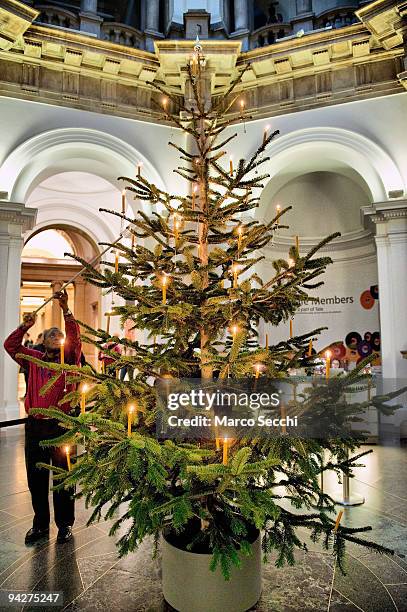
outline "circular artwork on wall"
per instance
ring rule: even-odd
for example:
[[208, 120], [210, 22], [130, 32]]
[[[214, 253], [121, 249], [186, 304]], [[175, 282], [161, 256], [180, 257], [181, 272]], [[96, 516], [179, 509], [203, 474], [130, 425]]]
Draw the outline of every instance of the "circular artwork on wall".
[[348, 348], [346, 351], [346, 360], [350, 362], [357, 361], [360, 359], [360, 356], [357, 350], [356, 349]]
[[369, 342], [368, 342], [362, 341], [364, 342], [359, 343], [357, 347], [357, 350], [360, 356], [360, 357], [364, 358], [368, 356], [372, 353], [372, 348]]
[[372, 296], [370, 290], [366, 290], [361, 294], [360, 298], [360, 302], [363, 308], [366, 309], [370, 309], [374, 306], [375, 300]]
[[371, 343], [372, 349], [376, 352], [380, 351], [381, 345], [380, 334], [381, 333], [377, 331], [372, 334], [372, 335], [370, 343]]
[[381, 358], [379, 353], [374, 352], [373, 354], [375, 358], [373, 360], [371, 363], [372, 366], [380, 366], [381, 364]]
[[341, 360], [345, 357], [346, 353], [346, 349], [342, 342], [331, 346], [332, 358], [335, 359]]
[[345, 343], [348, 348], [356, 348], [358, 344], [362, 341], [361, 335], [357, 332], [353, 331], [348, 333], [345, 339]]
[[371, 332], [366, 332], [364, 335], [364, 341], [368, 343], [370, 343], [371, 342], [372, 334]]

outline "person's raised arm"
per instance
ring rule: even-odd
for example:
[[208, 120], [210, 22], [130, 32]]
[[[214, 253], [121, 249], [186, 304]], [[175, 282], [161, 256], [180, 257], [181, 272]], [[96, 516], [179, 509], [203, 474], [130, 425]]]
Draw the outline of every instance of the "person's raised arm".
[[68, 295], [65, 289], [62, 291], [56, 292], [53, 297], [58, 300], [64, 316], [65, 324], [65, 362], [72, 365], [80, 365], [81, 350], [82, 350], [80, 334], [80, 328], [68, 306]]
[[28, 362], [20, 358], [16, 358], [16, 354], [21, 353], [35, 357], [42, 357], [42, 352], [27, 348], [23, 344], [23, 339], [28, 329], [30, 329], [35, 323], [36, 319], [36, 315], [32, 313], [26, 313], [23, 317], [23, 321], [21, 325], [7, 337], [4, 343], [4, 348], [13, 360], [17, 362], [21, 366], [26, 366]]

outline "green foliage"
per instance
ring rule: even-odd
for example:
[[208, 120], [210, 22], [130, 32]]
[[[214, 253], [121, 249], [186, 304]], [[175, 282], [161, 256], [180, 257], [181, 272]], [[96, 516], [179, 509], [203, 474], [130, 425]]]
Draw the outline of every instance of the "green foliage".
[[[341, 437], [344, 421], [351, 422], [365, 405], [347, 405], [343, 397], [355, 387], [366, 388], [367, 380], [361, 365], [348, 376], [332, 379], [327, 386], [313, 385], [294, 402], [300, 414], [332, 415], [329, 434], [320, 441], [283, 436], [273, 439], [243, 438], [232, 441], [228, 464], [223, 466], [221, 453], [210, 440], [172, 442], [156, 436], [158, 407], [154, 383], [164, 376], [253, 378], [254, 364], [261, 361], [266, 377], [284, 377], [292, 366], [312, 367], [315, 358], [305, 355], [309, 342], [321, 329], [264, 348], [259, 346], [257, 329], [260, 320], [275, 326], [291, 317], [301, 305], [314, 298], [307, 293], [321, 285], [320, 277], [331, 260], [317, 255], [319, 250], [339, 234], [327, 237], [302, 257], [294, 246], [288, 254], [293, 261], [274, 260], [269, 279], [261, 279], [255, 271], [260, 250], [271, 242], [289, 206], [267, 222], [240, 220], [240, 215], [260, 205], [257, 191], [268, 176], [255, 173], [268, 158], [263, 154], [278, 132], [269, 135], [249, 160], [240, 160], [232, 177], [222, 166], [220, 153], [232, 137], [223, 133], [229, 125], [222, 104], [206, 110], [191, 76], [195, 99], [192, 107], [179, 106], [180, 100], [165, 92], [178, 109], [170, 118], [195, 141], [196, 155], [173, 143], [185, 165], [175, 170], [191, 185], [199, 184], [199, 196], [166, 193], [143, 176], [125, 180], [128, 192], [152, 207], [151, 215], [139, 209], [134, 219], [109, 210], [129, 224], [136, 243], [133, 249], [123, 242], [111, 244], [121, 252], [118, 274], [107, 260], [97, 269], [87, 264], [84, 276], [88, 282], [121, 296], [127, 303], [113, 309], [114, 315], [132, 322], [134, 329], [148, 332], [149, 343], [111, 337], [107, 332], [84, 325], [84, 339], [109, 355], [114, 361], [106, 373], [28, 359], [55, 372], [45, 392], [63, 370], [70, 381], [84, 380], [93, 387], [87, 396], [87, 414], [66, 416], [56, 408], [36, 411], [58, 419], [68, 433], [43, 445], [83, 441], [86, 451], [76, 459], [61, 485], [78, 484], [78, 493], [93, 510], [89, 522], [113, 518], [112, 535], [121, 534], [118, 543], [120, 556], [134, 550], [147, 535], [157, 536], [163, 530], [182, 535], [191, 551], [202, 545], [213, 553], [211, 569], [220, 568], [226, 579], [249, 551], [254, 530], [262, 530], [264, 555], [277, 551], [276, 565], [293, 564], [295, 548], [306, 549], [300, 532], [306, 528], [312, 537], [335, 551], [342, 569], [345, 540], [383, 550], [354, 535], [367, 530], [343, 527], [334, 532], [334, 501], [320, 489], [319, 478], [326, 469], [349, 474], [362, 453], [349, 460], [347, 450], [354, 451], [361, 439]], [[122, 356], [102, 347], [110, 339], [131, 352]], [[116, 374], [126, 364], [136, 372], [133, 380], [120, 381]], [[130, 438], [127, 434], [127, 412], [130, 403], [136, 407]], [[386, 413], [391, 396], [373, 399], [374, 406]], [[168, 274], [167, 300], [163, 303], [162, 276]], [[80, 400], [78, 390], [67, 397], [73, 406]], [[240, 265], [236, 287], [230, 266]], [[182, 226], [175, 232], [175, 215], [182, 215]], [[239, 226], [243, 232], [240, 244], [237, 238]], [[182, 123], [178, 111], [185, 113]], [[323, 464], [324, 453], [330, 460]]]

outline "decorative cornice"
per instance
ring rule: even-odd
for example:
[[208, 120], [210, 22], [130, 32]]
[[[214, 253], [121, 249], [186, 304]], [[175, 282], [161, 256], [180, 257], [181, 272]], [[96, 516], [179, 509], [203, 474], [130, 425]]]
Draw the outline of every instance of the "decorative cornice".
[[356, 15], [360, 19], [375, 38], [380, 45], [386, 49], [391, 49], [403, 44], [403, 39], [407, 30], [407, 22], [403, 19], [407, 12], [406, 2], [394, 0], [377, 0], [370, 3], [356, 11]]
[[361, 208], [361, 215], [365, 220], [369, 220], [375, 224], [387, 223], [388, 221], [396, 219], [407, 219], [407, 199], [401, 199], [396, 201], [380, 202], [375, 203], [370, 206], [364, 207]]
[[[369, 247], [372, 252], [373, 238], [372, 233], [368, 230], [362, 228], [349, 232], [345, 233], [323, 247], [320, 252], [331, 253], [342, 251], [348, 251], [351, 249], [364, 248]], [[287, 252], [289, 248], [293, 245], [293, 237], [286, 237], [277, 235], [273, 240], [273, 244], [265, 250], [275, 249]], [[307, 252], [317, 245], [326, 236], [314, 237], [307, 237], [300, 237], [300, 253]]]
[[37, 212], [38, 209], [26, 207], [23, 203], [11, 202], [7, 200], [0, 200], [0, 223], [6, 223], [10, 225], [20, 225], [22, 233], [32, 229], [35, 224]]
[[11, 48], [23, 35], [34, 19], [38, 17], [39, 12], [23, 3], [16, 0], [0, 0], [0, 49], [7, 50]]
[[[19, 20], [12, 12], [12, 4], [24, 8], [31, 19], [20, 26], [19, 34], [0, 47], [0, 95], [21, 98], [152, 121], [163, 121], [154, 102], [156, 95], [148, 84], [155, 80], [182, 96], [185, 82], [184, 63], [194, 44], [191, 40], [160, 40], [154, 42], [155, 53], [85, 35], [80, 32], [54, 28], [30, 23], [36, 12], [16, 0], [0, 0], [0, 8], [7, 4], [7, 18]], [[248, 110], [254, 119], [400, 92], [404, 86], [402, 59], [404, 51], [401, 39], [382, 45], [371, 33], [371, 24], [376, 23], [371, 6], [379, 4], [378, 11], [390, 11], [393, 25], [399, 27], [393, 9], [388, 8], [390, 0], [380, 0], [364, 8], [360, 18], [367, 22], [340, 28], [307, 33], [302, 37], [288, 37], [266, 46], [241, 54], [241, 40], [204, 40], [203, 45], [211, 75], [212, 94], [222, 96], [243, 63], [250, 63], [250, 69], [245, 72], [241, 87], [245, 94]], [[232, 108], [231, 117], [235, 113], [238, 121], [238, 108]], [[393, 2], [400, 12], [403, 2]]]

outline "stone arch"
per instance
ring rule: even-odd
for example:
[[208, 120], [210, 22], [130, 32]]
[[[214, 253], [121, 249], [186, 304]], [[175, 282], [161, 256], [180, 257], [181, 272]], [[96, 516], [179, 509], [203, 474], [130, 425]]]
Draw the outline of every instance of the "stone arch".
[[273, 187], [268, 196], [278, 191], [285, 182], [284, 175], [289, 174], [292, 178], [308, 171], [323, 169], [333, 170], [345, 174], [351, 173], [368, 195], [372, 202], [389, 200], [389, 192], [400, 191], [404, 192], [405, 187], [399, 169], [388, 153], [371, 140], [353, 131], [331, 127], [319, 127], [300, 130], [277, 138], [269, 147], [267, 153], [271, 160], [262, 166], [262, 170], [270, 175]]
[[0, 183], [3, 189], [8, 192], [11, 200], [25, 202], [35, 187], [48, 177], [60, 172], [72, 170], [84, 170], [104, 178], [119, 189], [118, 176], [135, 176], [136, 166], [140, 161], [143, 165], [143, 172], [148, 179], [160, 188], [165, 189], [165, 183], [150, 161], [135, 148], [120, 139], [105, 132], [93, 129], [79, 128], [62, 128], [41, 133], [27, 140], [14, 150], [5, 161], [0, 171]]
[[112, 242], [117, 238], [117, 234], [109, 223], [109, 219], [86, 207], [75, 200], [64, 197], [60, 199], [56, 198], [50, 198], [49, 201], [43, 199], [31, 203], [38, 209], [37, 218], [37, 223], [31, 232], [27, 233], [24, 237], [25, 242], [28, 241], [32, 234], [54, 227], [64, 227], [68, 226], [73, 228], [78, 232], [86, 235], [99, 251], [101, 247], [97, 246], [99, 242]]

